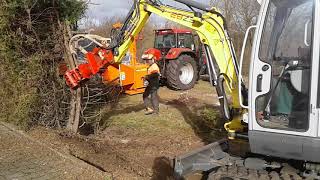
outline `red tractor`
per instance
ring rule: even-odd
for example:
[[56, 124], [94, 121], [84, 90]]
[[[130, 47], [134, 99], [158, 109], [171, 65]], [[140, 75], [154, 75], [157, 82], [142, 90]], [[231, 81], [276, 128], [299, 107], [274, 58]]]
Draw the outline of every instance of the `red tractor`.
[[155, 30], [155, 39], [154, 48], [151, 48], [145, 51], [142, 57], [144, 59], [154, 58], [159, 66], [161, 70], [161, 82], [165, 82], [166, 85], [171, 88], [177, 90], [187, 90], [192, 88], [195, 84], [199, 77], [199, 73], [203, 67], [202, 45], [199, 44], [199, 42], [191, 30], [181, 29], [161, 29], [159, 30]]

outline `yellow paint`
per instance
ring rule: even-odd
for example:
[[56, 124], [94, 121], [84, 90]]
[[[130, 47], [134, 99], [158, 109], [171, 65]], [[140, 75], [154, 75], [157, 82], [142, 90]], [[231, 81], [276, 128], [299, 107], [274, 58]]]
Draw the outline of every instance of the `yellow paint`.
[[[220, 72], [226, 74], [230, 81], [229, 82], [226, 89], [232, 97], [233, 102], [232, 107], [235, 108], [240, 108], [238, 96], [238, 85], [233, 82], [237, 82], [237, 78], [234, 65], [233, 66], [231, 50], [228, 43], [229, 40], [223, 27], [223, 21], [222, 17], [221, 17], [209, 12], [203, 14], [201, 18], [195, 17], [193, 13], [191, 12], [180, 10], [170, 7], [162, 6], [156, 7], [150, 4], [145, 0], [141, 0], [139, 4], [140, 19], [132, 19], [131, 22], [136, 22], [134, 30], [132, 31], [131, 38], [128, 38], [119, 48], [119, 56], [115, 56], [115, 62], [120, 62], [130, 46], [134, 41], [135, 37], [137, 36], [144, 26], [152, 13], [160, 16], [164, 18], [182, 25], [192, 29], [196, 32], [203, 41], [204, 44], [208, 45], [211, 49], [215, 58], [220, 69]], [[218, 11], [217, 9], [214, 10]]]
[[[134, 23], [135, 27], [130, 35], [131, 38], [127, 38], [123, 44], [119, 48], [119, 56], [115, 57], [115, 62], [119, 63], [136, 37], [145, 25], [148, 19], [152, 13], [160, 16], [164, 18], [182, 25], [192, 29], [196, 32], [204, 44], [208, 45], [210, 47], [221, 73], [225, 74], [228, 79], [226, 85], [226, 90], [228, 94], [232, 97], [232, 108], [237, 109], [242, 109], [239, 103], [238, 94], [239, 92], [237, 83], [239, 83], [237, 79], [235, 68], [233, 62], [231, 48], [229, 45], [231, 43], [228, 37], [224, 28], [224, 23], [222, 17], [210, 12], [207, 12], [202, 15], [202, 18], [195, 17], [193, 13], [187, 11], [176, 9], [171, 7], [163, 6], [154, 6], [149, 4], [147, 0], [140, 0], [139, 7], [140, 19], [132, 19], [130, 23]], [[240, 122], [240, 118], [235, 118], [234, 120], [226, 124], [226, 129], [233, 131], [241, 130], [242, 126]], [[218, 10], [214, 8], [214, 10], [218, 12]], [[137, 13], [136, 11], [133, 13]]]

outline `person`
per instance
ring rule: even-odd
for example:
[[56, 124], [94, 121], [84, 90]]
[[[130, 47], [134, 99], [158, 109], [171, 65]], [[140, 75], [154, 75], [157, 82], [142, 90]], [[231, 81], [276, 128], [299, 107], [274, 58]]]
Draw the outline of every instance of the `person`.
[[[143, 99], [146, 110], [145, 114], [147, 115], [154, 114], [158, 114], [159, 112], [159, 103], [158, 90], [160, 86], [159, 77], [160, 79], [160, 71], [159, 67], [155, 62], [154, 58], [150, 59], [146, 59], [146, 63], [149, 64], [149, 67], [147, 71], [147, 75], [144, 77], [146, 88], [143, 94]], [[150, 106], [151, 104], [151, 108]]]
[[181, 38], [180, 38], [178, 42], [178, 46], [181, 48], [185, 48], [185, 40]]

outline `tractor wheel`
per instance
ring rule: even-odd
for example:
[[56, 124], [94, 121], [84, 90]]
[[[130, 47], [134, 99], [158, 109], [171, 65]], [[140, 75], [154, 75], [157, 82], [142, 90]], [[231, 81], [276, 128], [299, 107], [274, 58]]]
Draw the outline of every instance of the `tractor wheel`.
[[177, 59], [173, 60], [169, 60], [166, 70], [167, 85], [171, 88], [177, 90], [187, 90], [193, 88], [198, 78], [198, 69], [197, 64], [193, 57], [192, 57], [188, 55], [182, 55]]

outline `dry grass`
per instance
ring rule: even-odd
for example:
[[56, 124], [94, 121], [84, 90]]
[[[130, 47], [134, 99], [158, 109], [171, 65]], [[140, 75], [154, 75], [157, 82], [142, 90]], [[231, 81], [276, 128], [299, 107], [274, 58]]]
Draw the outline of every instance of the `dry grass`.
[[98, 134], [87, 136], [70, 136], [63, 133], [59, 133], [41, 128], [37, 128], [30, 132], [32, 136], [43, 141], [50, 142], [55, 148], [59, 148], [66, 152], [70, 152], [75, 155], [112, 173], [115, 179], [173, 179], [172, 168], [170, 162], [175, 156], [183, 154], [209, 143], [220, 139], [225, 135], [224, 130], [217, 126], [214, 122], [220, 122], [219, 113], [215, 104], [218, 101], [212, 87], [206, 82], [200, 81], [192, 90], [183, 92], [179, 91], [172, 91], [164, 87], [161, 88], [159, 93], [161, 100], [159, 116], [145, 116], [142, 100], [142, 95], [128, 96], [123, 96], [117, 104], [110, 105], [104, 108], [101, 120], [101, 124], [104, 128]]
[[[163, 132], [174, 135], [181, 133], [186, 134], [191, 134], [195, 133], [200, 136], [210, 136], [211, 131], [221, 129], [223, 124], [217, 106], [217, 102], [215, 92], [208, 82], [200, 81], [192, 90], [181, 92], [183, 91], [173, 91], [163, 87], [159, 90], [160, 104], [160, 112], [159, 116], [151, 115], [148, 116], [144, 115], [144, 108], [142, 100], [142, 95], [126, 96], [120, 99], [119, 103], [110, 107], [106, 107], [102, 116], [100, 125], [104, 128], [117, 127], [134, 130], [144, 134], [152, 135], [163, 134]], [[200, 137], [205, 139], [209, 137]]]

